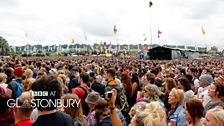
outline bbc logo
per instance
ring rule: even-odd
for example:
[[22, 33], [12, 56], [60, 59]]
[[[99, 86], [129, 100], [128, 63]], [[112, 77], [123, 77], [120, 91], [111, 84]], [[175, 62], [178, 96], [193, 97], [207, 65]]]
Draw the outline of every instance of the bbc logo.
[[35, 96], [48, 96], [48, 92], [46, 91], [32, 91], [32, 94], [30, 95]]

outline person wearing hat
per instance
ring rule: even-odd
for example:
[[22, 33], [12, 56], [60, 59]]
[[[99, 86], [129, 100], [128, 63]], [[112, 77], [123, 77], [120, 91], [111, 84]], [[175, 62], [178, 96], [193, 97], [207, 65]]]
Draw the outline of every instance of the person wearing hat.
[[13, 72], [14, 74], [14, 79], [9, 83], [8, 88], [12, 90], [12, 99], [15, 99], [19, 97], [22, 93], [22, 79], [21, 79], [25, 71], [24, 71], [22, 67], [16, 67]]
[[89, 75], [89, 80], [91, 84], [91, 86], [90, 86], [92, 90], [93, 90], [99, 93], [101, 96], [104, 95], [105, 91], [104, 93], [105, 85], [102, 84], [96, 81], [96, 76], [95, 72], [90, 72]]
[[175, 77], [174, 77], [176, 81], [180, 78], [183, 77], [182, 70], [183, 72], [183, 67], [181, 65], [177, 65], [175, 71]]
[[211, 99], [208, 95], [208, 89], [209, 89], [211, 84], [213, 81], [213, 77], [211, 75], [207, 74], [204, 74], [199, 77], [199, 82], [200, 88], [198, 90], [198, 98], [202, 100], [203, 106], [204, 108], [206, 105], [210, 100]]
[[89, 126], [94, 126], [96, 123], [94, 116], [95, 114], [95, 110], [94, 112], [96, 102], [101, 98], [99, 93], [94, 91], [90, 92], [87, 96], [85, 100], [86, 103], [88, 104], [89, 110], [88, 114], [86, 118], [86, 124], [84, 125]]

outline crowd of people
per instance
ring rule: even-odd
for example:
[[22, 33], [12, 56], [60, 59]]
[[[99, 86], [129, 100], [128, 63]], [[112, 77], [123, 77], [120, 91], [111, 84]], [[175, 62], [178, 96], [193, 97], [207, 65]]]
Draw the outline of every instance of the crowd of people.
[[224, 60], [220, 59], [190, 60], [181, 60], [159, 61], [145, 60], [134, 58], [124, 58], [116, 59], [108, 57], [77, 57], [73, 58], [67, 57], [46, 57], [42, 58], [0, 57], [0, 126], [97, 126], [192, 126], [224, 126]]

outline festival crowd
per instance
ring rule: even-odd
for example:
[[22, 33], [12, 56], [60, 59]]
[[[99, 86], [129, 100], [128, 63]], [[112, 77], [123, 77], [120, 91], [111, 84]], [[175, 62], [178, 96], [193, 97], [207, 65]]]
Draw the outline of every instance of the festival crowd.
[[[116, 59], [108, 57], [77, 57], [73, 58], [65, 57], [24, 58], [18, 57], [2, 57], [0, 60], [0, 126], [224, 126], [224, 60], [220, 59], [188, 60], [173, 60], [167, 61], [149, 60], [145, 60], [134, 58], [124, 58]], [[57, 104], [60, 99], [62, 104]]]

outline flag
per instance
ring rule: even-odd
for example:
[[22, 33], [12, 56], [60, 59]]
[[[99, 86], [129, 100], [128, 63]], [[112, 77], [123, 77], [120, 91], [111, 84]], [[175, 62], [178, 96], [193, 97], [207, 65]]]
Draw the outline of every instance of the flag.
[[128, 50], [128, 45], [126, 43], [124, 46], [125, 51], [126, 50]]
[[105, 50], [105, 54], [107, 55], [108, 54], [108, 50]]
[[153, 4], [152, 1], [149, 1], [149, 8], [151, 8]]
[[147, 45], [146, 47], [145, 45], [143, 48], [144, 51], [147, 51], [148, 49]]
[[106, 42], [107, 41], [103, 42], [103, 45], [106, 46]]
[[115, 35], [117, 32], [117, 28], [115, 24], [113, 29], [114, 33]]
[[158, 32], [158, 39], [162, 33], [159, 29]]
[[90, 60], [92, 56], [92, 51], [89, 51], [88, 60]]
[[201, 30], [203, 35], [207, 34], [206, 33], [205, 29], [202, 27]]
[[99, 51], [101, 51], [101, 47], [99, 46], [97, 47]]
[[147, 41], [147, 38], [145, 34], [143, 34], [144, 39], [143, 40], [143, 41]]
[[100, 46], [103, 46], [102, 41], [100, 42]]
[[144, 41], [147, 41], [147, 37], [146, 38], [145, 36]]
[[110, 51], [112, 47], [112, 43], [110, 41], [110, 44], [108, 48], [109, 52]]
[[75, 43], [74, 38], [72, 38], [71, 43], [73, 46]]

